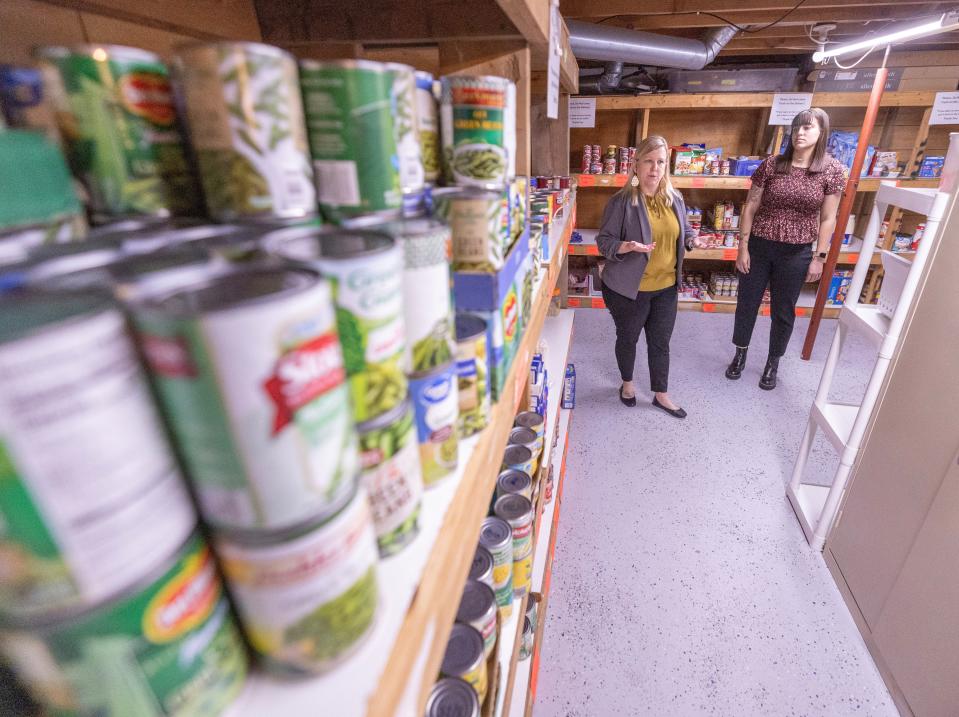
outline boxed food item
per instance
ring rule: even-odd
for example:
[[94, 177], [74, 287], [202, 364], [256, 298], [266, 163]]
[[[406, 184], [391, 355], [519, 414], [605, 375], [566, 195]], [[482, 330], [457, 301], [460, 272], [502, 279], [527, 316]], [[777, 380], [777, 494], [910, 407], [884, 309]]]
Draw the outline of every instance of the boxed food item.
[[571, 363], [567, 365], [564, 380], [564, 386], [561, 407], [564, 409], [571, 409], [575, 408], [576, 379], [575, 365]]
[[839, 270], [834, 272], [830, 282], [829, 291], [827, 295], [827, 303], [833, 305], [840, 305], [845, 302], [852, 279], [853, 271], [849, 270]]
[[763, 161], [763, 158], [754, 156], [739, 156], [741, 157], [731, 158], [730, 174], [736, 176], [751, 176]]
[[937, 178], [941, 177], [942, 171], [944, 165], [945, 157], [939, 156], [924, 157], [917, 176], [924, 178]]
[[898, 176], [899, 172], [898, 163], [898, 156], [897, 152], [891, 151], [877, 151], [873, 159], [872, 166], [869, 172], [870, 176], [879, 177], [889, 177]]
[[673, 164], [672, 171], [674, 175], [702, 174], [702, 168], [704, 165], [704, 157], [706, 150], [704, 145], [692, 145], [687, 144], [677, 147], [673, 147]]

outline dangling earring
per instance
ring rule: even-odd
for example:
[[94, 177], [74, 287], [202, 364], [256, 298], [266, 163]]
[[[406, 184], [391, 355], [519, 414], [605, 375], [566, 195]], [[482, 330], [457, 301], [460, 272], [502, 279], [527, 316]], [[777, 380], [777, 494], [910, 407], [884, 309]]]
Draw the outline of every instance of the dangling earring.
[[636, 175], [634, 174], [630, 181], [630, 183], [631, 187], [636, 188], [640, 185], [640, 181]]

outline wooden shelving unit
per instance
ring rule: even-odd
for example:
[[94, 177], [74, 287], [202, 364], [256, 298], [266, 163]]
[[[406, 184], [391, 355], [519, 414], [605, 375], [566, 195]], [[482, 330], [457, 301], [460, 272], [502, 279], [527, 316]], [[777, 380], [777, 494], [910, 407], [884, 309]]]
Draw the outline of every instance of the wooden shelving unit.
[[[752, 185], [749, 177], [732, 176], [688, 175], [675, 175], [670, 178], [675, 189], [748, 190]], [[898, 186], [913, 188], [936, 188], [939, 184], [939, 179], [917, 178], [887, 178], [867, 177], [860, 180], [858, 192], [876, 192], [882, 182], [893, 182]], [[579, 189], [612, 189], [625, 187], [626, 175], [618, 174], [607, 175], [603, 174], [573, 174]]]

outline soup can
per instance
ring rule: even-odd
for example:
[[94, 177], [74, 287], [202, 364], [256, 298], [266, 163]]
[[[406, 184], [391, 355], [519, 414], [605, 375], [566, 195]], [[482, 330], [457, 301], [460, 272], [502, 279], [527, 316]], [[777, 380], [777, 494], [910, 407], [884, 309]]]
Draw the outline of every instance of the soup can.
[[480, 317], [468, 314], [457, 313], [455, 318], [456, 340], [456, 359], [459, 399], [459, 409], [458, 430], [461, 437], [470, 436], [485, 428], [489, 421], [491, 402], [488, 355], [487, 322]]
[[515, 494], [507, 494], [497, 499], [495, 506], [495, 515], [511, 525], [513, 540], [513, 580], [514, 596], [519, 597], [528, 593], [532, 572], [533, 536], [533, 526], [534, 510], [530, 500], [521, 495]]
[[417, 124], [416, 82], [414, 69], [406, 64], [392, 63], [385, 63], [390, 82], [390, 95], [394, 134], [396, 140], [401, 192], [405, 195], [415, 194], [423, 191], [425, 178], [420, 140]]
[[428, 486], [434, 485], [455, 471], [458, 461], [458, 440], [456, 429], [458, 414], [458, 395], [455, 363], [451, 361], [428, 372], [411, 374], [409, 381], [410, 396], [413, 403], [424, 483]]
[[482, 703], [485, 699], [488, 687], [488, 676], [483, 637], [477, 629], [468, 624], [454, 623], [441, 666], [441, 674], [448, 677], [459, 677], [471, 685]]
[[528, 616], [524, 618], [524, 623], [519, 652], [518, 657], [520, 661], [528, 659], [532, 654], [534, 645], [535, 631], [532, 622]]
[[497, 499], [505, 495], [514, 494], [521, 495], [532, 502], [532, 482], [531, 478], [528, 474], [521, 471], [509, 469], [500, 473], [497, 480], [496, 491], [496, 495]]
[[132, 308], [140, 340], [158, 395], [194, 486], [203, 515], [215, 527], [237, 531], [276, 530], [339, 511], [354, 491], [359, 461], [330, 285], [310, 268], [257, 266], [217, 273], [202, 281], [146, 297]]
[[81, 609], [96, 605], [138, 583], [170, 560], [196, 527], [197, 517], [122, 315], [104, 293], [44, 293], [27, 291], [8, 295], [0, 302], [0, 501], [0, 611], [19, 618]]
[[497, 637], [497, 605], [493, 589], [484, 583], [476, 580], [468, 580], [464, 588], [456, 618], [457, 622], [471, 625], [479, 631], [484, 639], [484, 647], [485, 657], [489, 658], [495, 646]]
[[471, 564], [468, 578], [472, 580], [478, 580], [494, 589], [494, 559], [491, 552], [481, 545], [478, 545]]
[[362, 60], [304, 61], [299, 66], [309, 140], [318, 189], [319, 202], [325, 216], [333, 221], [342, 222], [358, 217], [371, 216], [383, 218], [399, 217], [402, 205], [399, 160], [393, 113], [393, 77], [384, 63]]
[[493, 587], [496, 595], [497, 603], [505, 617], [511, 615], [513, 595], [513, 581], [512, 577], [513, 563], [513, 542], [512, 529], [509, 523], [494, 515], [483, 520], [480, 536], [480, 545], [488, 550], [493, 557]]
[[441, 92], [440, 115], [444, 162], [448, 181], [455, 184], [492, 188], [503, 186], [509, 177], [509, 165], [507, 131], [509, 80], [494, 76], [470, 76], [452, 75], [441, 78]]
[[407, 388], [404, 361], [406, 343], [402, 301], [403, 253], [394, 239], [381, 232], [341, 229], [327, 231], [310, 227], [299, 227], [268, 233], [263, 240], [264, 248], [270, 253], [290, 260], [306, 262], [319, 270], [332, 285], [338, 329], [356, 422], [364, 422], [396, 407], [406, 398]]
[[421, 149], [423, 169], [426, 182], [435, 183], [441, 176], [441, 153], [437, 102], [434, 90], [434, 79], [432, 74], [421, 71], [415, 71], [416, 90], [415, 97], [416, 121]]
[[464, 188], [446, 188], [433, 192], [434, 214], [450, 226], [452, 235], [452, 266], [455, 271], [467, 271], [493, 273], [503, 268], [505, 258], [510, 242], [510, 227], [509, 204], [506, 192]]
[[526, 446], [513, 444], [507, 446], [504, 452], [504, 456], [502, 466], [502, 470], [512, 469], [524, 472], [532, 476], [535, 469], [535, 460], [531, 449]]
[[339, 514], [291, 530], [237, 538], [225, 533], [218, 534], [216, 542], [225, 577], [241, 618], [249, 642], [271, 670], [283, 674], [313, 674], [327, 671], [356, 649], [373, 626], [378, 600], [376, 572], [377, 554], [371, 514], [365, 490], [357, 489]]
[[183, 92], [189, 127], [209, 214], [220, 221], [306, 217], [315, 214], [317, 201], [309, 152], [296, 61], [290, 53], [269, 45], [245, 42], [215, 42], [189, 45], [177, 51], [176, 65]]
[[533, 470], [529, 474], [534, 476], [539, 463], [540, 453], [542, 449], [543, 438], [537, 436], [535, 430], [523, 427], [514, 427], [510, 432], [508, 441], [508, 445], [519, 445], [527, 447], [532, 454]]
[[525, 411], [517, 414], [514, 420], [514, 427], [520, 427], [529, 429], [535, 432], [538, 440], [539, 448], [536, 453], [538, 455], [542, 454], [543, 444], [545, 437], [545, 417], [539, 413], [532, 411]]
[[423, 484], [412, 408], [409, 401], [405, 401], [394, 409], [358, 426], [363, 482], [369, 494], [380, 555], [384, 557], [398, 552], [415, 538], [419, 531], [418, 518], [420, 513]]
[[195, 534], [146, 579], [100, 606], [82, 613], [47, 617], [30, 622], [5, 624], [0, 630], [0, 650], [30, 686], [35, 696], [52, 715], [96, 715], [104, 717], [187, 717], [222, 714], [239, 696], [248, 673], [247, 655], [232, 615], [213, 555], [200, 536]]
[[474, 688], [467, 682], [459, 678], [444, 677], [435, 683], [428, 699], [426, 707], [425, 717], [480, 717], [480, 701]]

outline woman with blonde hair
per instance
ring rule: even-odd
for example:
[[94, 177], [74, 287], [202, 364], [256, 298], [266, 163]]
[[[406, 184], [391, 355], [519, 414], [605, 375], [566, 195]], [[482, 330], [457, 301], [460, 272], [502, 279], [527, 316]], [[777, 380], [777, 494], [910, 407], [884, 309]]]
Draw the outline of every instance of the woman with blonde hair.
[[624, 188], [610, 199], [606, 207], [597, 240], [598, 249], [607, 260], [602, 276], [603, 296], [616, 328], [615, 354], [622, 380], [619, 399], [629, 408], [637, 405], [633, 376], [637, 342], [641, 331], [645, 330], [651, 390], [654, 394], [652, 404], [677, 418], [685, 418], [687, 414], [671, 400], [668, 394], [669, 344], [678, 308], [678, 287], [682, 279], [682, 266], [685, 250], [702, 246], [688, 223], [683, 198], [672, 186], [669, 176], [669, 145], [663, 137], [654, 135], [643, 140], [637, 148]]

